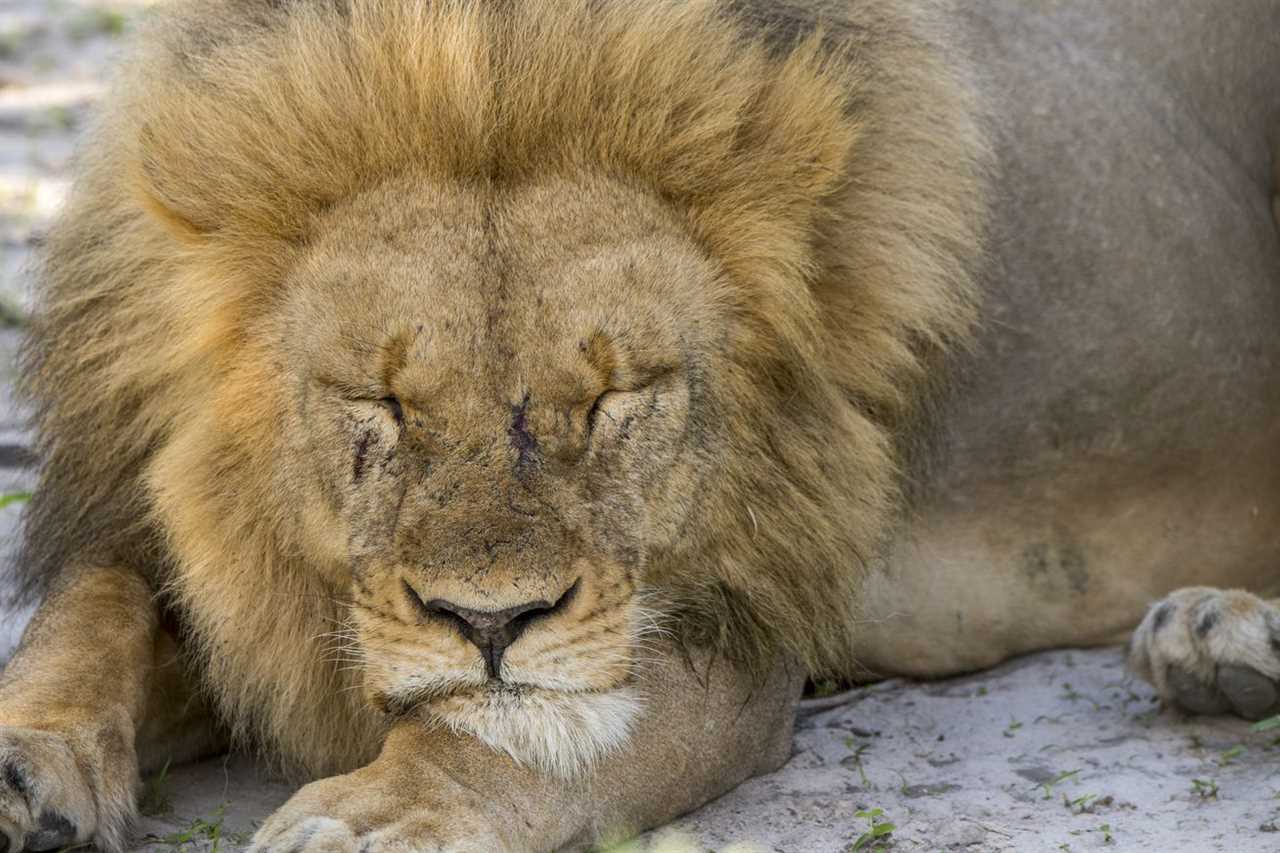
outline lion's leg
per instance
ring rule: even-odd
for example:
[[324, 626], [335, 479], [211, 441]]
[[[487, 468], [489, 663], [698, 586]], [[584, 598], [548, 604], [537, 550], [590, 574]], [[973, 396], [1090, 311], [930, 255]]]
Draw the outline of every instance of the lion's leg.
[[137, 572], [116, 568], [85, 567], [68, 570], [42, 605], [0, 680], [0, 851], [46, 850], [91, 840], [107, 850], [122, 850], [133, 811], [140, 768], [134, 739], [150, 703], [160, 728], [194, 741], [183, 722], [190, 701], [173, 693], [175, 675], [153, 678], [173, 646], [160, 629], [150, 587]]
[[1163, 700], [1195, 713], [1210, 714], [1233, 712], [1253, 720], [1280, 712], [1280, 600], [1268, 602], [1244, 591], [1193, 587], [1178, 590], [1151, 607], [1130, 640], [1128, 657], [1129, 669], [1155, 686]]
[[399, 849], [464, 851], [589, 849], [662, 823], [724, 793], [749, 777], [775, 769], [789, 758], [793, 717], [803, 680], [798, 669], [780, 667], [766, 680], [756, 681], [722, 663], [709, 666], [705, 660], [691, 668], [672, 656], [651, 665], [642, 681], [647, 697], [646, 709], [627, 748], [586, 775], [570, 781], [530, 771], [469, 737], [414, 722], [402, 722], [393, 729], [378, 759], [360, 771], [307, 785], [263, 826], [255, 838], [253, 851], [333, 851]]

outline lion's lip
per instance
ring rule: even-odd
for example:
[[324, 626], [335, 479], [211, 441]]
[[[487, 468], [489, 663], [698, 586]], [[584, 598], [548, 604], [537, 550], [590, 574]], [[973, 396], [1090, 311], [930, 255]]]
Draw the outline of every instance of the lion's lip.
[[410, 704], [428, 706], [468, 701], [486, 705], [494, 701], [511, 702], [535, 696], [549, 697], [576, 697], [607, 694], [620, 690], [624, 685], [612, 686], [608, 688], [572, 689], [527, 682], [490, 678], [482, 684], [470, 683], [460, 683], [455, 688], [444, 687], [416, 697]]
[[504, 697], [518, 697], [535, 693], [571, 696], [585, 693], [608, 692], [596, 690], [574, 690], [534, 683], [491, 678], [482, 685], [470, 685], [462, 687], [455, 691], [451, 691], [444, 695], [462, 698], [470, 697], [478, 699], [497, 696]]
[[490, 678], [479, 690], [474, 692], [491, 695], [518, 695], [526, 693], [539, 687], [535, 685], [509, 681], [498, 678]]
[[457, 702], [472, 702], [483, 704], [494, 699], [517, 700], [534, 693], [571, 695], [572, 691], [564, 691], [533, 684], [490, 679], [483, 683], [461, 681], [453, 685], [434, 685], [430, 688], [399, 691], [386, 703], [393, 714], [397, 709], [403, 713], [419, 707], [428, 707]]

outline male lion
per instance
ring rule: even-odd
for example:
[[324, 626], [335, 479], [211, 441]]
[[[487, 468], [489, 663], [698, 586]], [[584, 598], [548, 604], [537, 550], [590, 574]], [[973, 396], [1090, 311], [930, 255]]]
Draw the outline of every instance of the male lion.
[[[40, 485], [27, 514], [22, 589], [45, 600], [0, 684], [0, 852], [86, 842], [123, 849], [140, 771], [239, 742], [312, 781], [257, 832], [256, 850], [542, 850], [589, 845], [665, 821], [786, 760], [794, 706], [806, 675], [950, 674], [1048, 645], [1113, 641], [1170, 589], [1196, 581], [1258, 588], [1276, 579], [1280, 493], [1280, 252], [1271, 209], [1280, 112], [1280, 5], [1261, 0], [1214, 11], [1196, 1], [987, 0], [955, 17], [923, 0], [182, 0], [161, 8], [139, 42], [82, 153], [78, 182], [42, 256], [39, 314], [22, 365], [39, 435]], [[1150, 610], [1131, 646], [1131, 664], [1171, 702], [1258, 717], [1276, 706], [1280, 613], [1248, 592], [1179, 591]], [[944, 395], [952, 352], [967, 352], [960, 392]]]

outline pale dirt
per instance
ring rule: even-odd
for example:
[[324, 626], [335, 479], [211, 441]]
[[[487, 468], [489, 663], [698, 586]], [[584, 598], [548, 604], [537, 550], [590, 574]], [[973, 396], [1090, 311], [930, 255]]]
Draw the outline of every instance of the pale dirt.
[[[798, 853], [848, 851], [868, 826], [856, 813], [877, 807], [893, 825], [893, 850], [1050, 851], [1112, 850], [1179, 851], [1280, 851], [1280, 739], [1230, 718], [1189, 719], [1155, 706], [1149, 689], [1124, 675], [1119, 649], [1053, 652], [1030, 656], [982, 674], [927, 684], [894, 681], [863, 690], [839, 708], [801, 718], [788, 766], [754, 781], [635, 845], [636, 849], [762, 850]], [[20, 311], [27, 302], [25, 265], [36, 236], [62, 199], [73, 142], [119, 42], [118, 29], [146, 6], [141, 2], [96, 3], [85, 0], [0, 0], [0, 295], [7, 309]], [[173, 769], [162, 787], [169, 810], [142, 822], [148, 849], [209, 849], [213, 830], [188, 832], [198, 818], [219, 827], [225, 851], [288, 797], [288, 786], [263, 778], [243, 756]], [[0, 446], [21, 442], [22, 428], [5, 382], [0, 382]], [[0, 660], [6, 655], [26, 618], [0, 611]], [[0, 330], [0, 377], [9, 378], [16, 334]], [[0, 489], [20, 489], [26, 480], [19, 471], [0, 468]], [[0, 509], [0, 529], [12, 531], [18, 508]]]

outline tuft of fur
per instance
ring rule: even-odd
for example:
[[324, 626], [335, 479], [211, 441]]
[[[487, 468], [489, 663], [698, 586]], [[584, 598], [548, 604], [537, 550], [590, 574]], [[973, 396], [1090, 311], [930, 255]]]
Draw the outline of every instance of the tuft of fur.
[[42, 479], [28, 511], [21, 571], [31, 595], [84, 552], [141, 566], [181, 613], [223, 712], [244, 736], [260, 736], [311, 774], [352, 766], [376, 750], [378, 725], [353, 701], [355, 678], [332, 662], [321, 639], [344, 620], [343, 591], [306, 559], [316, 551], [299, 507], [266, 476], [276, 461], [274, 358], [250, 333], [277, 301], [283, 274], [328, 209], [401, 174], [455, 183], [509, 184], [598, 173], [639, 188], [668, 204], [723, 272], [737, 324], [730, 372], [709, 378], [729, 397], [746, 403], [731, 426], [733, 452], [679, 545], [653, 557], [649, 580], [686, 642], [711, 643], [738, 660], [757, 663], [783, 651], [822, 674], [853, 670], [858, 581], [898, 512], [902, 456], [946, 351], [965, 339], [973, 322], [983, 226], [985, 144], [965, 81], [941, 44], [945, 20], [931, 3], [863, 0], [801, 4], [720, 0], [290, 0], [187, 0], [160, 9], [113, 89], [82, 152], [79, 179], [43, 253], [37, 320], [23, 354], [23, 385], [35, 405]]
[[428, 720], [442, 722], [455, 731], [472, 735], [495, 750], [505, 752], [518, 763], [566, 779], [573, 779], [589, 768], [619, 752], [626, 744], [644, 702], [634, 689], [625, 688], [604, 693], [538, 693], [522, 696], [513, 703], [501, 694], [487, 694], [480, 700], [464, 696], [455, 696], [430, 705]]

